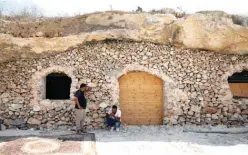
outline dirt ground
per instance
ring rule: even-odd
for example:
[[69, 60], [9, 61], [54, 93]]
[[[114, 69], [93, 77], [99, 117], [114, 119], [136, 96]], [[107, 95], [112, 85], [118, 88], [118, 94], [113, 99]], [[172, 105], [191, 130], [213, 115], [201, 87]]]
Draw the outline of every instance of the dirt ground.
[[[247, 155], [248, 149], [248, 134], [227, 134], [193, 133], [187, 133], [183, 132], [183, 128], [179, 127], [174, 128], [158, 127], [137, 127], [126, 127], [120, 132], [99, 131], [95, 131], [96, 139], [97, 141], [96, 146], [98, 155], [140, 155], [164, 155], [170, 153], [184, 155], [237, 155]], [[229, 131], [234, 132], [247, 130], [248, 128], [236, 128], [228, 129], [224, 127], [214, 127], [212, 128], [206, 128], [206, 130], [219, 131]], [[194, 128], [202, 130], [203, 129], [202, 128]]]
[[67, 131], [62, 132], [52, 131], [48, 132], [30, 131], [29, 130], [25, 131], [12, 130], [8, 131], [0, 132], [0, 155], [29, 155], [33, 154], [38, 155], [80, 155], [84, 154], [91, 155], [95, 155], [95, 141], [94, 134], [75, 134], [75, 132], [65, 132]]
[[22, 138], [15, 140], [7, 142], [5, 145], [1, 147], [0, 152], [1, 155], [17, 155], [40, 154], [44, 155], [61, 154], [78, 154], [83, 153], [83, 148], [80, 147], [82, 146], [81, 142], [70, 141], [66, 141], [64, 142], [61, 140], [54, 139], [48, 138], [43, 138], [31, 137], [29, 138]]
[[[111, 132], [107, 130], [102, 130], [88, 131], [96, 134], [96, 148], [97, 155], [147, 155], [164, 155], [170, 153], [184, 155], [246, 155], [248, 151], [248, 133], [238, 134], [223, 134], [183, 132], [184, 128], [189, 129], [205, 131], [222, 131], [236, 133], [246, 131], [248, 131], [248, 127], [232, 128], [227, 128], [223, 126], [213, 127], [172, 127], [168, 128], [164, 126], [129, 126], [121, 129], [121, 132]], [[19, 155], [30, 154], [35, 154], [31, 152], [34, 150], [39, 151], [35, 153], [52, 155], [59, 154], [83, 154], [80, 151], [80, 142], [63, 142], [57, 139], [45, 139], [32, 137], [30, 138], [16, 139], [15, 141], [5, 142], [0, 140], [0, 155], [3, 151], [7, 155], [11, 155], [11, 153], [17, 155], [15, 152], [22, 151], [26, 153]], [[43, 136], [47, 136], [51, 135], [55, 136], [72, 134], [75, 132], [65, 131], [52, 131], [12, 130], [7, 130], [5, 131], [0, 131], [0, 139], [4, 136], [26, 136], [30, 135]], [[83, 152], [87, 147], [87, 143], [83, 143]], [[88, 152], [91, 152], [91, 147], [88, 147]], [[46, 148], [46, 151], [41, 148]]]

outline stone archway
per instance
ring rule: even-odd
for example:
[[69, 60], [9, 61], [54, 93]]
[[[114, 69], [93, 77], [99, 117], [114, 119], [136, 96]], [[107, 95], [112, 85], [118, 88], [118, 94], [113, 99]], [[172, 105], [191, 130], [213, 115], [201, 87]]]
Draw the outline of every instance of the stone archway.
[[176, 82], [174, 81], [165, 74], [164, 74], [162, 70], [157, 69], [147, 68], [147, 67], [135, 64], [131, 64], [129, 65], [125, 65], [123, 69], [115, 70], [111, 72], [110, 79], [111, 83], [109, 86], [111, 91], [112, 99], [112, 104], [120, 105], [120, 97], [119, 78], [123, 75], [127, 74], [128, 72], [137, 71], [145, 72], [155, 76], [163, 80], [163, 100], [164, 120], [163, 124], [177, 124], [177, 123], [179, 116], [183, 114], [183, 110], [181, 108], [183, 105], [188, 106], [188, 102], [189, 102], [187, 94], [180, 89], [179, 88]]
[[54, 66], [44, 69], [43, 69], [37, 72], [33, 75], [31, 80], [30, 83], [32, 90], [33, 100], [31, 101], [31, 105], [35, 106], [39, 105], [39, 107], [47, 108], [51, 106], [52, 105], [46, 104], [42, 104], [41, 106], [41, 103], [48, 103], [50, 102], [46, 102], [44, 101], [49, 101], [45, 99], [45, 95], [46, 83], [45, 78], [48, 74], [53, 73], [63, 73], [67, 75], [67, 76], [71, 78], [70, 99], [71, 98], [73, 97], [73, 93], [76, 91], [76, 87], [78, 82], [76, 78], [73, 74], [73, 68], [69, 67]]
[[226, 105], [231, 104], [229, 105], [233, 104], [233, 100], [232, 102], [233, 97], [228, 81], [228, 77], [233, 75], [234, 73], [243, 71], [244, 70], [248, 70], [248, 64], [236, 64], [238, 65], [234, 65], [230, 66], [230, 69], [223, 75], [221, 80], [222, 80], [221, 86], [222, 90], [221, 88], [222, 99], [222, 103]]

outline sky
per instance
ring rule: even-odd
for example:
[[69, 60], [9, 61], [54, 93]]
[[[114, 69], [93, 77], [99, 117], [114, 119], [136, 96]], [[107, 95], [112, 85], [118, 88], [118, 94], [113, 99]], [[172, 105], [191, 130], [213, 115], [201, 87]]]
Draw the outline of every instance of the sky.
[[148, 11], [153, 9], [170, 8], [175, 8], [180, 7], [188, 13], [192, 13], [203, 10], [221, 10], [233, 14], [237, 14], [248, 15], [248, 0], [120, 0], [61, 0], [0, 0], [0, 4], [5, 7], [6, 7], [5, 12], [17, 12], [24, 8], [31, 7], [35, 7], [40, 9], [43, 15], [48, 16], [56, 16], [67, 15], [72, 16], [78, 14], [88, 13], [92, 12], [99, 11], [113, 10], [118, 10], [129, 11], [136, 10], [139, 5], [143, 10]]

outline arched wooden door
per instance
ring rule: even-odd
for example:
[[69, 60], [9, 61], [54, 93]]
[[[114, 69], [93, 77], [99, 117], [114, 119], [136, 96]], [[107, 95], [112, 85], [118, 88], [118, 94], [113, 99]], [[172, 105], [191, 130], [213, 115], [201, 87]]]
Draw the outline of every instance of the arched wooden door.
[[120, 106], [122, 113], [122, 122], [128, 125], [161, 125], [163, 122], [164, 111], [163, 104], [163, 81], [159, 78], [145, 72], [129, 72], [119, 78], [120, 96]]

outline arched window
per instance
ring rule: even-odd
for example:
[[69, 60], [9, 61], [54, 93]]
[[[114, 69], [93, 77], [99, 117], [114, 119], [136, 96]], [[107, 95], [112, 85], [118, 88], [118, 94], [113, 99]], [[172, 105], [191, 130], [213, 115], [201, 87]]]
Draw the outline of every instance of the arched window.
[[69, 99], [70, 97], [70, 92], [71, 82], [72, 82], [71, 78], [66, 75], [67, 74], [61, 73], [51, 73], [46, 76], [46, 99], [57, 100], [62, 100]]
[[245, 71], [245, 70], [241, 72], [234, 73], [232, 76], [228, 77], [228, 82], [230, 86], [231, 91], [234, 97], [243, 97], [248, 98], [248, 71]]

